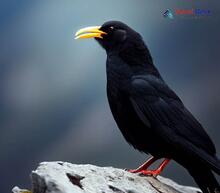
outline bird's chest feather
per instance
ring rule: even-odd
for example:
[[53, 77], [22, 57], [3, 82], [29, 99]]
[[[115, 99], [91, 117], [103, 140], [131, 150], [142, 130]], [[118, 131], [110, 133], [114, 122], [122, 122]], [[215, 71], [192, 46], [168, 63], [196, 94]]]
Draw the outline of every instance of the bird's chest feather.
[[[131, 144], [136, 148], [140, 150], [145, 148], [142, 146], [146, 145], [145, 138], [144, 140], [143, 135], [147, 135], [147, 129], [139, 119], [137, 115], [134, 110], [128, 95], [127, 89], [131, 89], [130, 88], [132, 73], [131, 69], [118, 60], [114, 63], [107, 61], [107, 94], [110, 107], [111, 111], [116, 122], [119, 128], [127, 141]], [[144, 142], [142, 144], [142, 137]]]
[[[121, 119], [122, 120], [128, 115], [129, 101], [129, 96], [127, 96], [126, 91], [130, 86], [131, 79], [132, 73], [128, 66], [121, 60], [117, 57], [107, 58], [107, 94], [111, 110], [116, 121], [116, 123], [119, 115]], [[122, 113], [124, 117], [122, 117]]]
[[[154, 135], [155, 137], [154, 129], [150, 125], [146, 125], [141, 121], [134, 108], [131, 102], [130, 97], [128, 93], [131, 93], [127, 90], [133, 89], [131, 85], [132, 81], [131, 79], [135, 72], [130, 69], [128, 65], [124, 64], [123, 61], [117, 60], [113, 60], [107, 61], [107, 94], [110, 107], [111, 111], [116, 122], [123, 135], [127, 141], [137, 149], [146, 153], [154, 154], [155, 149], [160, 149], [160, 144], [154, 144]], [[150, 135], [151, 137], [146, 140]]]

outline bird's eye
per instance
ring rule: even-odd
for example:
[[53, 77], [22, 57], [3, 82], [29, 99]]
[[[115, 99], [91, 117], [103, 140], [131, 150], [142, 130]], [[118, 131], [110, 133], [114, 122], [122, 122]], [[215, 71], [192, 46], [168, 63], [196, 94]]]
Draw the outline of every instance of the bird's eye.
[[112, 30], [115, 28], [112, 26], [109, 28]]

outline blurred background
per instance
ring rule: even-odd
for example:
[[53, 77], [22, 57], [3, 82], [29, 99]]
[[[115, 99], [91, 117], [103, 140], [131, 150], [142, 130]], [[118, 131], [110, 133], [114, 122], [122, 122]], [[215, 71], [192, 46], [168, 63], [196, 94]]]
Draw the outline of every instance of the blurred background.
[[[59, 160], [82, 164], [89, 163], [101, 166], [113, 166], [121, 168], [134, 168], [146, 160], [147, 156], [135, 150], [125, 142], [111, 115], [106, 96], [106, 81], [105, 66], [106, 54], [94, 40], [74, 41], [74, 34], [79, 28], [92, 25], [100, 25], [108, 20], [120, 20], [128, 24], [141, 33], [153, 56], [154, 62], [167, 82], [177, 93], [185, 104], [204, 126], [212, 138], [220, 154], [220, 130], [219, 126], [220, 110], [220, 53], [220, 2], [216, 0], [198, 0], [188, 1], [180, 0], [176, 1], [170, 0], [113, 0], [109, 1], [101, 0], [86, 1], [74, 0], [40, 0], [36, 1], [24, 0], [0, 0], [0, 6], [0, 192], [9, 192], [14, 185], [30, 188], [29, 174], [41, 161], [55, 161]], [[202, 17], [187, 17], [174, 15], [174, 19], [164, 18], [163, 13], [167, 9], [189, 9], [192, 8], [199, 8], [211, 10], [211, 15]], [[167, 168], [163, 174], [183, 184], [195, 185], [191, 177], [183, 168], [172, 162]]]

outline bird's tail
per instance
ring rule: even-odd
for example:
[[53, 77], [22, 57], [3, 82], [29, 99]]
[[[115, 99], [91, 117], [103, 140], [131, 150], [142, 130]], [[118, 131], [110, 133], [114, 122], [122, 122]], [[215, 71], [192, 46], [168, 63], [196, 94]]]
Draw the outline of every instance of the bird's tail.
[[220, 186], [215, 177], [210, 169], [202, 167], [201, 166], [199, 170], [198, 166], [197, 168], [190, 169], [188, 170], [189, 172], [192, 176], [198, 185], [200, 189], [201, 189], [203, 193], [220, 193]]
[[202, 158], [203, 163], [209, 168], [219, 175], [220, 175], [220, 162], [219, 158], [215, 155], [214, 156], [209, 154], [202, 150], [197, 148], [198, 149], [192, 149], [194, 153], [198, 156], [199, 154], [199, 159], [201, 160]]
[[219, 176], [220, 174], [220, 161], [216, 156], [214, 157], [208, 156], [210, 157], [206, 158], [206, 160], [213, 171], [217, 173]]

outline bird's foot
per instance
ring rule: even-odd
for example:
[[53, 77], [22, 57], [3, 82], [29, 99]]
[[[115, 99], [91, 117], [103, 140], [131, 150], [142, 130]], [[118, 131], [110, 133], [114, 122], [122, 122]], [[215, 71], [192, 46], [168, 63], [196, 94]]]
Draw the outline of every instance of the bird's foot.
[[143, 170], [140, 172], [141, 174], [147, 176], [145, 175], [150, 176], [148, 175], [155, 177], [157, 177], [163, 170], [168, 163], [169, 163], [170, 159], [165, 159], [156, 170]]
[[145, 163], [144, 163], [136, 169], [127, 169], [125, 170], [131, 173], [138, 173], [144, 170], [145, 170], [158, 159], [154, 157], [149, 158]]
[[162, 172], [160, 170], [143, 170], [139, 172], [141, 174], [139, 175], [150, 176], [156, 177]]
[[137, 169], [133, 169], [127, 170], [128, 172], [133, 173], [138, 173], [145, 176], [150, 176], [157, 177], [163, 170], [168, 163], [169, 163], [170, 159], [165, 159], [159, 166], [156, 170], [147, 170], [148, 167], [155, 161], [156, 161], [156, 158], [153, 157], [151, 158], [146, 162], [138, 168]]

